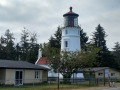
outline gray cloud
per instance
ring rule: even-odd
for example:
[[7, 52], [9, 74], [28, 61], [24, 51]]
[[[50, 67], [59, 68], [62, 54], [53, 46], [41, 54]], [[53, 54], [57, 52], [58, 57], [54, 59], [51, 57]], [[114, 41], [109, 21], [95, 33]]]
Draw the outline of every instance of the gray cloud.
[[99, 24], [101, 24], [104, 28], [106, 32], [107, 35], [108, 33], [107, 42], [107, 46], [111, 49], [114, 45], [114, 43], [118, 41], [120, 42], [120, 29], [119, 31], [120, 25], [120, 17], [119, 19], [120, 13], [120, 4], [119, 6], [120, 0], [58, 0], [60, 1], [56, 0], [1, 0], [0, 3], [0, 35], [3, 35], [6, 29], [10, 28], [9, 29], [14, 33], [15, 37], [17, 37], [17, 41], [19, 41], [21, 31], [23, 27], [27, 27], [30, 32], [36, 32], [38, 35], [38, 42], [40, 43], [47, 42], [50, 36], [53, 35], [53, 34], [59, 25], [63, 25], [63, 19], [62, 15], [67, 12], [69, 11], [69, 7], [72, 6], [73, 6], [73, 11], [79, 14], [79, 23], [87, 34], [91, 37], [93, 31], [94, 32], [95, 31], [95, 27]]

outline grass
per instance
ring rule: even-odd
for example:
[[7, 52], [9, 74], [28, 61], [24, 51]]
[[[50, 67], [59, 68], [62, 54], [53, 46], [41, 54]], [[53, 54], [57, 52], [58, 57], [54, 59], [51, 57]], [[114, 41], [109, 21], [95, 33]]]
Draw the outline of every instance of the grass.
[[[57, 89], [57, 85], [55, 84], [51, 85], [45, 84], [46, 85], [42, 85], [28, 86], [21, 86], [13, 87], [15, 86], [5, 87], [0, 87], [0, 90], [57, 90], [59, 89]], [[92, 86], [87, 85], [73, 84], [62, 84], [61, 86], [60, 84], [60, 89], [59, 90], [67, 90], [74, 89], [79, 89], [91, 87], [96, 87], [96, 85], [90, 85]]]

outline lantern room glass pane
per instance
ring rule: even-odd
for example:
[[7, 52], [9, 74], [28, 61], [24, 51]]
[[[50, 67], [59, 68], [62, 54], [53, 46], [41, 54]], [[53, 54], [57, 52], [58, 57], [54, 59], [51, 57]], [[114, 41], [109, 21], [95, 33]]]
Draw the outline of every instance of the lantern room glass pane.
[[74, 27], [74, 17], [69, 17], [68, 20], [68, 26], [73, 27]]
[[64, 17], [64, 26], [67, 27], [71, 27], [78, 26], [78, 18], [73, 16], [68, 16]]
[[66, 16], [64, 19], [64, 25], [65, 27], [68, 26], [68, 18]]
[[78, 26], [78, 18], [74, 18], [74, 26]]

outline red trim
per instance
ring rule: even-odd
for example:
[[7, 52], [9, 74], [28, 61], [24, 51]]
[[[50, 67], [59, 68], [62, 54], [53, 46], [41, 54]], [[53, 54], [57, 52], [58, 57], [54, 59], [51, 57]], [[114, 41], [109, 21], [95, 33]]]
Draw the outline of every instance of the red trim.
[[67, 12], [66, 14], [76, 14], [76, 13], [69, 11], [71, 12]]
[[47, 57], [41, 57], [36, 64], [42, 65], [43, 64], [48, 64], [47, 61]]

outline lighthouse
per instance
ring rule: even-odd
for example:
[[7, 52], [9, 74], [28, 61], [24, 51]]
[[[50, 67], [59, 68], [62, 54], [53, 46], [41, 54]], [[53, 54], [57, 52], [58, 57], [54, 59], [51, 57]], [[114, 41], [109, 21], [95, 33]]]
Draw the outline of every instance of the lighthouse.
[[66, 13], [63, 15], [64, 19], [64, 25], [62, 29], [62, 33], [61, 46], [61, 51], [81, 51], [80, 40], [80, 29], [81, 29], [78, 24], [78, 16], [80, 16], [72, 11], [72, 7], [70, 7], [70, 11]]

